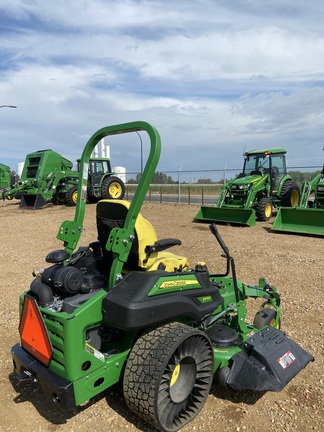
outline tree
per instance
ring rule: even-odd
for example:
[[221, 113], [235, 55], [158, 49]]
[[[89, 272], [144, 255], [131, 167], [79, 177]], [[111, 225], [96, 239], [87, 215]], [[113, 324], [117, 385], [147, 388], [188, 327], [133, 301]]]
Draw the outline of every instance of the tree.
[[204, 178], [202, 178], [198, 180], [197, 183], [198, 184], [212, 184], [214, 183], [210, 178], [206, 179]]
[[155, 184], [173, 184], [175, 183], [172, 178], [171, 176], [167, 176], [167, 174], [160, 172], [155, 172], [153, 176], [152, 183]]

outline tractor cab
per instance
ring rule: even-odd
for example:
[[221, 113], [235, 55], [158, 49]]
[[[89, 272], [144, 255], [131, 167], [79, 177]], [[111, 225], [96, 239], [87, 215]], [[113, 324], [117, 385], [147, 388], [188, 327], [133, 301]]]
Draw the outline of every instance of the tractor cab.
[[[100, 186], [102, 178], [104, 175], [112, 173], [111, 163], [109, 158], [91, 158], [89, 162], [88, 169], [88, 187], [96, 188]], [[80, 158], [77, 161], [77, 170], [79, 173], [80, 163]]]
[[253, 150], [245, 153], [244, 158], [243, 173], [244, 177], [249, 176], [258, 176], [263, 177], [269, 174], [269, 182], [270, 180], [272, 195], [277, 193], [280, 180], [287, 173], [286, 166], [286, 162], [285, 158], [286, 150], [281, 148], [275, 148], [277, 149], [265, 150]]
[[106, 174], [110, 174], [112, 173], [111, 164], [109, 159], [90, 159], [89, 168], [89, 181], [92, 188], [96, 188], [100, 186], [101, 185], [101, 181], [104, 175]]

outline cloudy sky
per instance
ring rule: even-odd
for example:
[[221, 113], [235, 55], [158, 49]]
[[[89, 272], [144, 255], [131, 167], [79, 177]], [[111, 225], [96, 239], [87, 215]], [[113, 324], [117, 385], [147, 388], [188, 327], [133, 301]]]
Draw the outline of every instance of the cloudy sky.
[[[98, 129], [104, 126], [138, 120], [146, 121], [157, 127], [162, 139], [162, 155], [158, 167], [160, 171], [234, 168], [241, 167], [243, 149], [282, 147], [288, 149], [288, 164], [293, 165], [322, 165], [324, 158], [324, 2], [319, 0], [47, 0], [1, 0], [0, 5], [0, 96], [0, 105], [16, 105], [17, 109], [4, 108], [0, 109], [0, 161], [15, 169], [28, 153], [49, 147], [73, 161], [79, 157], [89, 137]], [[129, 171], [140, 171], [140, 140], [137, 135], [112, 138], [110, 142], [112, 166], [123, 165]], [[144, 157], [148, 144], [147, 136], [142, 136]]]

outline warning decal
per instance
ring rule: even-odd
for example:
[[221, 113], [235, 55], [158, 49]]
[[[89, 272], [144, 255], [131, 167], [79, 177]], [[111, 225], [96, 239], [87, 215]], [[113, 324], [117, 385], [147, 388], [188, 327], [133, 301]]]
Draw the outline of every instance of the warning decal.
[[280, 364], [283, 369], [285, 369], [289, 366], [296, 360], [295, 356], [290, 352], [292, 351], [288, 351], [281, 357], [277, 360], [279, 364]]

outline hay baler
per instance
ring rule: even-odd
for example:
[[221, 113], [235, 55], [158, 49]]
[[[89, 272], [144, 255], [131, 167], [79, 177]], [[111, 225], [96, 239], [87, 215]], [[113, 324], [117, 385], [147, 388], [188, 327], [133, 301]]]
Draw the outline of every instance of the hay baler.
[[3, 193], [3, 199], [21, 199], [20, 205], [21, 209], [27, 207], [36, 209], [41, 207], [54, 198], [57, 187], [63, 186], [68, 188], [77, 182], [79, 174], [72, 171], [73, 163], [50, 149], [45, 150], [41, 150], [31, 153], [26, 156], [21, 178], [17, 185]]
[[[24, 208], [39, 209], [49, 202], [57, 204], [66, 204], [72, 206], [76, 205], [79, 175], [79, 171], [72, 171], [73, 163], [54, 151], [47, 149], [28, 154], [26, 157], [20, 181], [16, 186], [8, 190], [3, 193], [3, 199], [21, 199], [20, 208]], [[96, 201], [101, 198], [122, 199], [125, 193], [125, 187], [123, 181], [114, 175], [112, 171], [109, 158], [91, 158], [88, 165], [88, 182], [87, 189], [82, 191], [86, 196], [89, 201]]]
[[265, 150], [253, 150], [249, 151], [244, 154], [244, 160], [243, 171], [224, 185], [219, 196], [216, 206], [202, 206], [194, 218], [195, 221], [220, 222], [250, 226], [255, 226], [256, 220], [263, 221], [268, 221], [272, 214], [273, 208], [277, 208], [281, 206], [296, 207], [299, 201], [300, 191], [298, 187], [287, 173], [285, 155], [287, 150], [280, 148], [276, 148]]
[[272, 230], [277, 231], [306, 234], [324, 236], [324, 164], [322, 171], [315, 176], [311, 181], [303, 181], [301, 189], [301, 195], [299, 203], [296, 208], [292, 208], [282, 207], [280, 208], [272, 226]]
[[10, 171], [11, 171], [9, 166], [5, 165], [0, 163], [0, 194], [9, 188], [11, 188], [14, 182], [14, 176], [11, 175]]
[[[227, 261], [223, 271], [218, 273], [210, 272], [202, 261], [191, 268], [185, 257], [172, 253], [167, 249], [181, 243], [177, 238], [158, 239], [152, 225], [139, 213], [159, 159], [161, 144], [157, 130], [143, 121], [105, 127], [96, 132], [87, 143], [81, 159], [78, 198], [74, 220], [63, 221], [56, 237], [63, 242], [64, 248], [50, 252], [46, 258], [49, 267], [36, 273], [31, 285], [20, 297], [20, 342], [11, 348], [14, 369], [20, 381], [38, 381], [49, 401], [70, 411], [120, 381], [128, 407], [159, 430], [172, 432], [180, 429], [189, 422], [200, 412], [208, 395], [214, 378], [222, 385], [238, 389], [252, 389], [256, 391], [279, 391], [314, 358], [279, 329], [281, 311], [280, 294], [261, 277], [257, 285], [247, 285], [236, 278], [234, 260], [214, 224], [209, 227]], [[132, 203], [121, 200], [102, 200], [97, 204], [96, 217], [98, 239], [87, 246], [77, 247], [83, 228], [86, 199], [82, 192], [87, 186], [87, 165], [94, 146], [105, 136], [145, 131], [151, 140], [151, 150]], [[246, 321], [248, 298], [260, 299], [261, 306], [252, 323]]]

